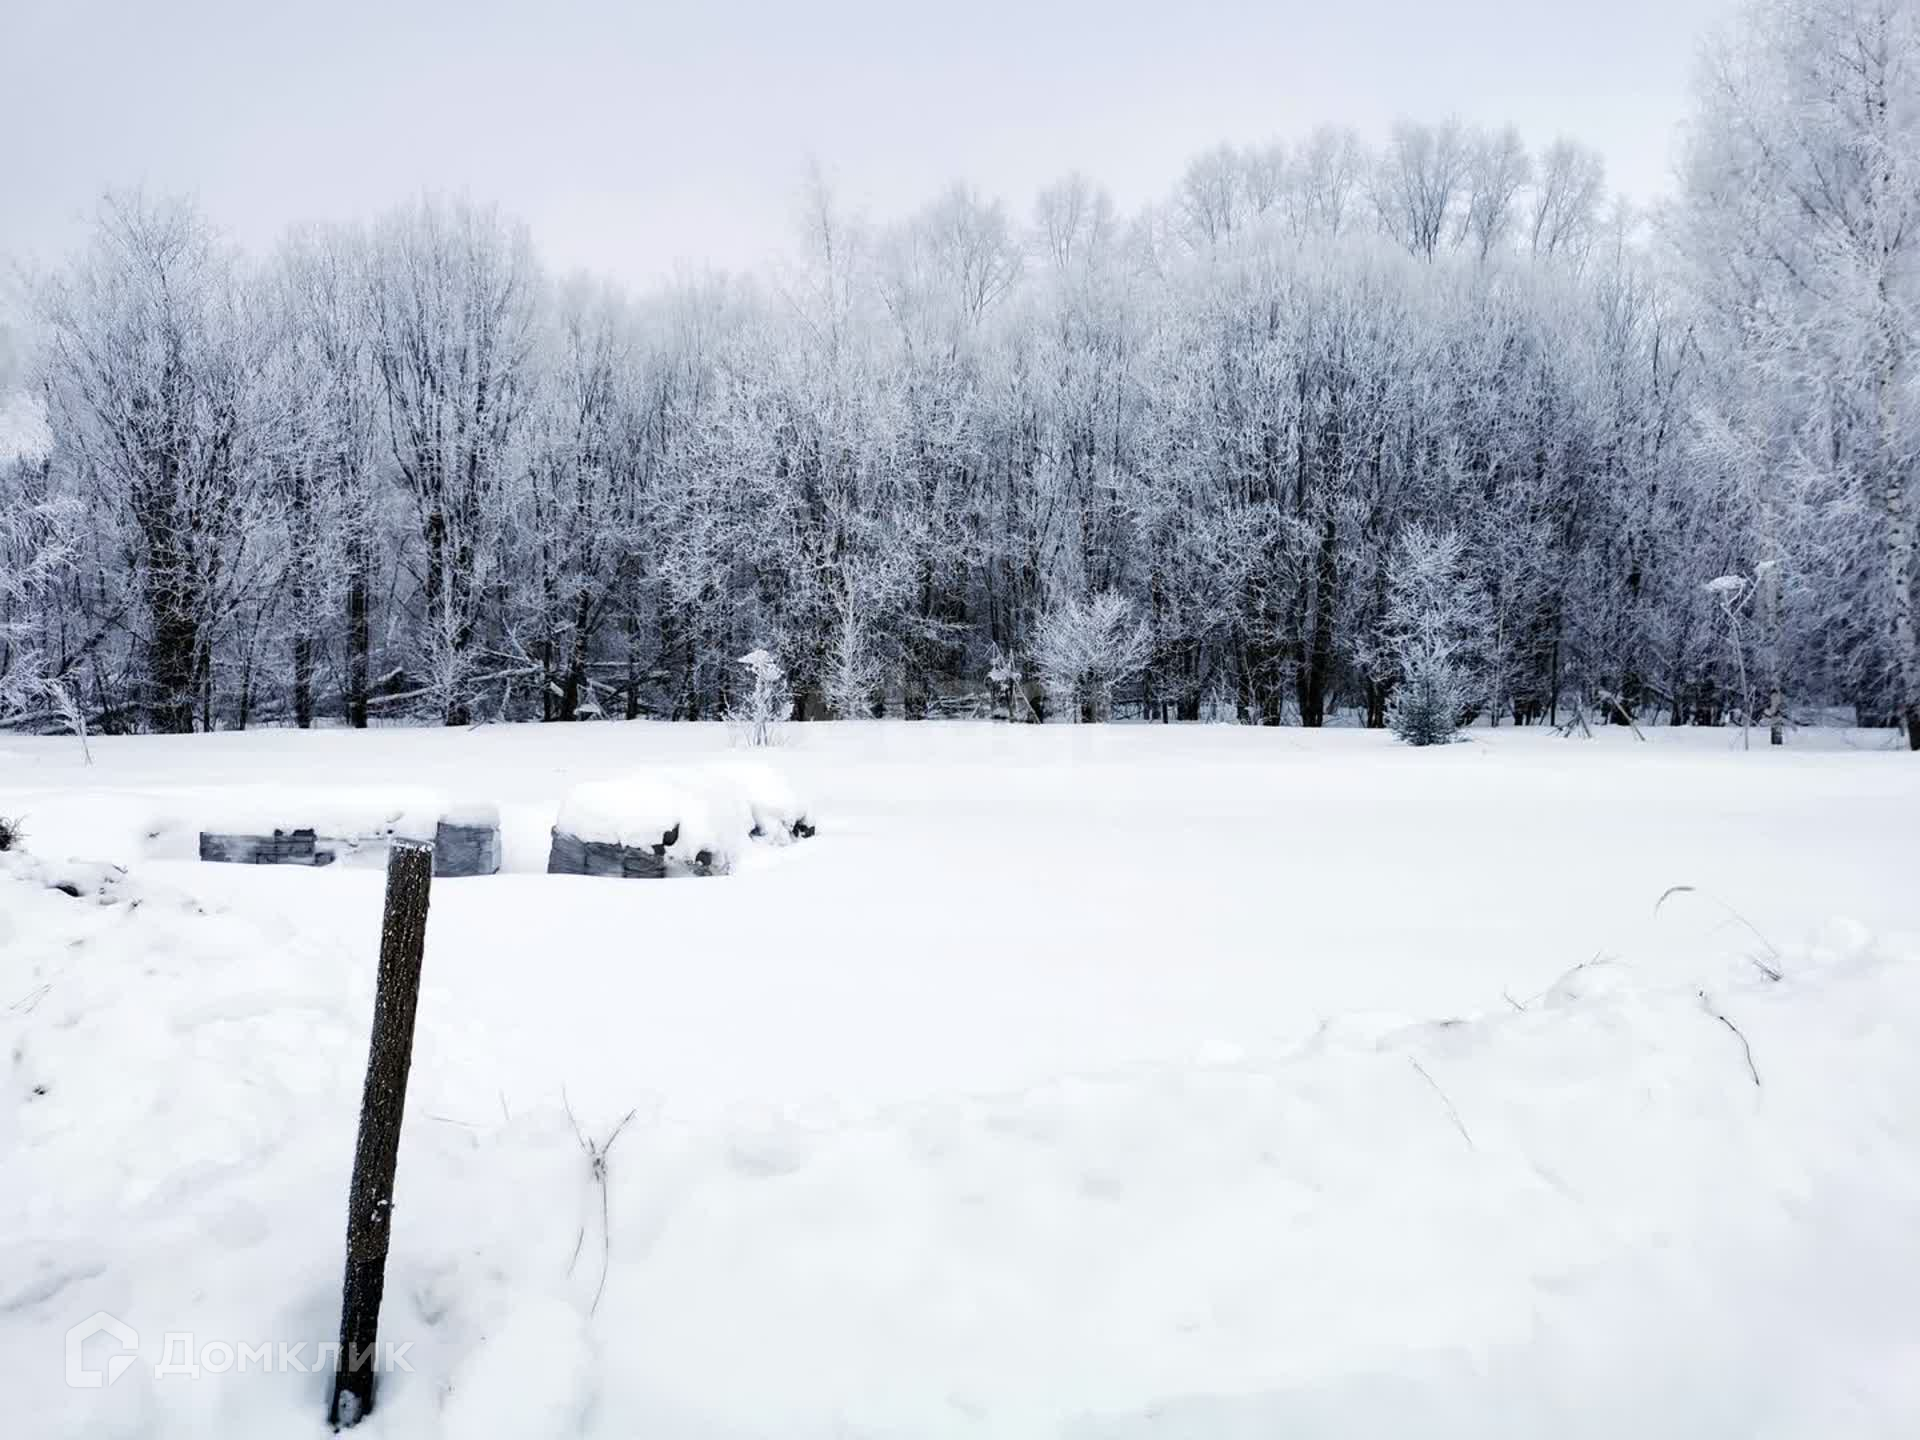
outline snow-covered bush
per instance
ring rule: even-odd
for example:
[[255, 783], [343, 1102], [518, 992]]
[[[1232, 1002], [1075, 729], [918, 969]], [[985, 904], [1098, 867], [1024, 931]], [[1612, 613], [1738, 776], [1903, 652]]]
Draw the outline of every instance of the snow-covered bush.
[[1152, 639], [1148, 624], [1135, 616], [1133, 604], [1117, 592], [1108, 591], [1083, 599], [1068, 597], [1056, 601], [1041, 618], [1031, 646], [1033, 661], [1060, 708], [1071, 716], [1093, 722], [1109, 720], [1114, 690], [1143, 669], [1151, 655]]
[[776, 743], [779, 729], [791, 712], [792, 696], [783, 668], [775, 656], [763, 646], [739, 658], [738, 662], [747, 669], [752, 679], [752, 685], [746, 696], [730, 709], [728, 719], [740, 728], [748, 745], [762, 747]]
[[0, 815], [0, 852], [7, 852], [22, 848], [24, 835], [19, 818]]

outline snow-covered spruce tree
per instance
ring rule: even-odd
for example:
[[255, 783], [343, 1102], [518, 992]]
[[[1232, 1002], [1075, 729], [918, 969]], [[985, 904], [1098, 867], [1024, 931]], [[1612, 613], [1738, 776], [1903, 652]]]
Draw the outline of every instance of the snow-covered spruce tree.
[[737, 661], [749, 671], [751, 688], [729, 713], [729, 719], [741, 728], [747, 744], [757, 747], [769, 746], [776, 742], [781, 727], [791, 712], [792, 696], [783, 667], [772, 653], [764, 647], [757, 647]]
[[1060, 598], [1043, 614], [1032, 643], [1032, 656], [1037, 669], [1062, 711], [1086, 723], [1110, 720], [1113, 694], [1118, 686], [1140, 673], [1152, 654], [1151, 630], [1144, 620], [1136, 618], [1131, 602], [1115, 592], [1107, 591], [1083, 600], [1071, 597]]
[[1464, 546], [1455, 532], [1439, 532], [1417, 523], [1404, 532], [1388, 571], [1388, 630], [1401, 675], [1387, 706], [1387, 726], [1402, 740], [1419, 746], [1451, 742], [1473, 703], [1473, 665], [1479, 653], [1483, 616], [1480, 595], [1466, 571]]
[[1387, 725], [1399, 739], [1416, 746], [1450, 743], [1456, 738], [1462, 714], [1467, 706], [1467, 687], [1458, 663], [1444, 646], [1419, 644], [1402, 655], [1402, 676], [1387, 704]]

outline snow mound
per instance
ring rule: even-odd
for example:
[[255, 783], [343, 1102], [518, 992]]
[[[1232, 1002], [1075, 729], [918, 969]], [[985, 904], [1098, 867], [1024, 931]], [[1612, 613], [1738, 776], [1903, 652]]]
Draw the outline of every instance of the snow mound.
[[[136, 898], [139, 887], [128, 885], [128, 872], [125, 867], [107, 862], [66, 859], [47, 860], [22, 851], [0, 854], [0, 875], [59, 892], [73, 898], [90, 900], [105, 906]], [[0, 931], [0, 940], [5, 940], [5, 933]]]
[[664, 843], [667, 858], [689, 865], [704, 856], [716, 873], [731, 869], [749, 839], [758, 837], [782, 844], [810, 824], [809, 811], [786, 778], [770, 766], [748, 762], [652, 769], [574, 786], [565, 796], [555, 821], [555, 830], [583, 841], [647, 850]]
[[443, 803], [439, 818], [444, 823], [453, 826], [480, 828], [487, 827], [498, 827], [500, 820], [500, 808], [495, 801], [471, 797], [449, 799]]
[[567, 793], [556, 816], [555, 830], [580, 840], [645, 850], [664, 845], [667, 857], [689, 864], [704, 853], [717, 870], [730, 861], [750, 826], [743, 812], [728, 816], [716, 813], [713, 796], [676, 773], [662, 770], [579, 784]]

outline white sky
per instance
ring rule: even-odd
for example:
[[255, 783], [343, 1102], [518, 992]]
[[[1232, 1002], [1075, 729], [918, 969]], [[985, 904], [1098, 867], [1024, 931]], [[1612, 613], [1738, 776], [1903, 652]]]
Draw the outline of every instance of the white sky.
[[962, 178], [1025, 215], [1039, 186], [1076, 166], [1110, 187], [1125, 209], [1168, 192], [1190, 156], [1215, 143], [1297, 138], [1322, 121], [1353, 124], [1374, 139], [1398, 117], [1516, 124], [1532, 147], [1565, 133], [1601, 149], [1615, 187], [1640, 200], [1665, 190], [1697, 45], [1729, 0], [1160, 0], [946, 0], [938, 5], [899, 0], [518, 0], [0, 0], [0, 253], [47, 260], [71, 243], [103, 188], [131, 184], [197, 194], [212, 218], [246, 246], [263, 249], [290, 220], [364, 216], [427, 187], [495, 200], [530, 223], [538, 249], [557, 268], [585, 267], [640, 285], [686, 266], [750, 267], [783, 249], [808, 156], [817, 156], [845, 197], [877, 218], [901, 214]]

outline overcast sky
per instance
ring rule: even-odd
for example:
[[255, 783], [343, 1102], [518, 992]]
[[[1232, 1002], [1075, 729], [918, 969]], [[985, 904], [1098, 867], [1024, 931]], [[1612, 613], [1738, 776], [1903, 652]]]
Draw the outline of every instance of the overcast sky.
[[1729, 0], [1187, 0], [1010, 1], [720, 0], [669, 5], [649, 0], [326, 0], [0, 0], [0, 251], [46, 258], [70, 243], [104, 187], [133, 184], [197, 194], [212, 218], [248, 247], [265, 247], [289, 220], [364, 216], [426, 187], [495, 200], [527, 221], [545, 258], [643, 284], [684, 265], [751, 266], [785, 247], [807, 157], [816, 155], [845, 197], [878, 219], [903, 213], [959, 178], [1004, 199], [1022, 216], [1040, 185], [1077, 166], [1107, 185], [1127, 209], [1166, 193], [1191, 155], [1215, 143], [1297, 138], [1321, 122], [1352, 124], [1374, 139], [1398, 117], [1516, 124], [1532, 147], [1566, 133], [1601, 149], [1616, 187], [1641, 200], [1665, 189], [1697, 44]]

